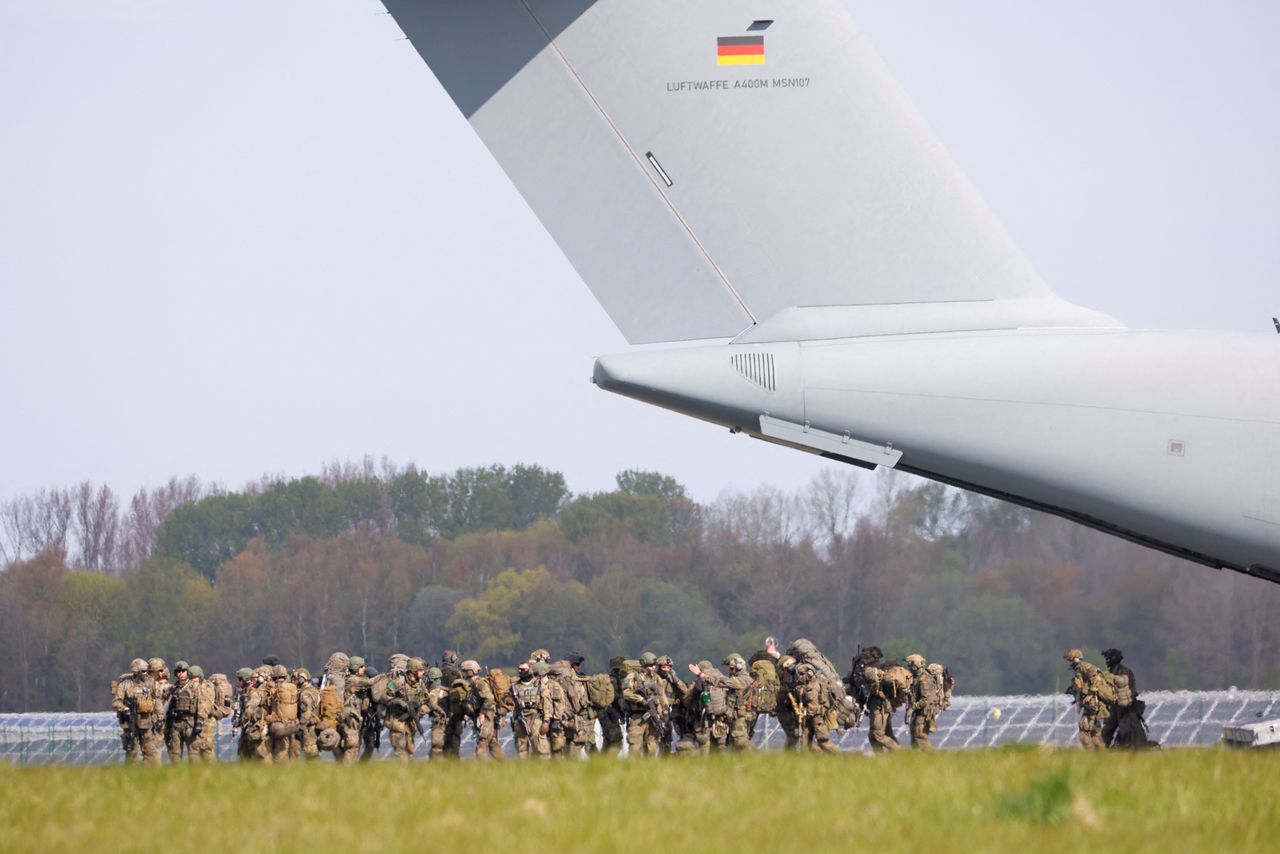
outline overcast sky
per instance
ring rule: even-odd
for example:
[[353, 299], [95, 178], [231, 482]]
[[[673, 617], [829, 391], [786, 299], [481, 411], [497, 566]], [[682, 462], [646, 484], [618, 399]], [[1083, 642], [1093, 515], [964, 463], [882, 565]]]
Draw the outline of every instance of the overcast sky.
[[[187, 473], [235, 487], [266, 472], [306, 475], [328, 460], [374, 454], [435, 471], [494, 462], [534, 462], [563, 471], [574, 491], [605, 489], [623, 467], [656, 468], [678, 477], [701, 499], [765, 482], [798, 487], [827, 463], [596, 390], [588, 383], [593, 356], [628, 346], [376, 0], [0, 0], [0, 499], [91, 478], [125, 492]], [[1050, 286], [1065, 299], [1111, 313], [1132, 326], [1226, 328], [1267, 332], [1280, 307], [1280, 148], [1280, 4], [1259, 2], [1085, 2], [846, 0], [859, 23]]]

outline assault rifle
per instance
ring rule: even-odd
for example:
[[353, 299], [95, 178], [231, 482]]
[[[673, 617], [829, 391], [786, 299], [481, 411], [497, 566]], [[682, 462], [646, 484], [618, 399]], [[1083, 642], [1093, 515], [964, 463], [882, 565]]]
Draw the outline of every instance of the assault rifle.
[[796, 699], [794, 692], [788, 690], [787, 697], [797, 721], [797, 734], [803, 733], [807, 716], [807, 711], [805, 706]]
[[122, 745], [125, 752], [130, 753], [135, 749], [139, 732], [137, 705], [136, 697], [129, 697], [125, 700], [127, 711], [121, 714], [121, 723], [125, 725], [122, 735]]

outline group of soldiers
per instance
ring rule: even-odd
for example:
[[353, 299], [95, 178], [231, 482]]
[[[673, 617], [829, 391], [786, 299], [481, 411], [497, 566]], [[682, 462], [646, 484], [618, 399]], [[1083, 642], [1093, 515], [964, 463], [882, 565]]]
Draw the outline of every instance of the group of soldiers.
[[303, 667], [290, 670], [270, 655], [257, 667], [238, 670], [234, 691], [227, 678], [178, 661], [171, 677], [163, 659], [136, 659], [112, 686], [113, 709], [119, 717], [126, 762], [161, 763], [164, 749], [172, 762], [188, 758], [215, 762], [214, 738], [220, 721], [230, 715], [242, 760], [277, 764], [330, 751], [338, 762], [371, 759], [380, 749], [384, 731], [396, 758], [408, 761], [423, 743], [432, 759], [459, 756], [465, 731], [472, 730], [476, 759], [506, 758], [498, 733], [510, 726], [516, 756], [548, 758], [620, 753], [625, 738], [631, 756], [754, 750], [753, 738], [761, 716], [776, 716], [790, 750], [838, 752], [832, 734], [869, 720], [869, 744], [876, 751], [900, 749], [891, 721], [900, 708], [914, 748], [927, 749], [939, 713], [949, 706], [954, 681], [947, 669], [915, 655], [886, 662], [876, 646], [859, 651], [845, 677], [808, 640], [798, 640], [784, 652], [768, 637], [764, 647], [748, 659], [734, 652], [723, 660], [722, 669], [705, 660], [687, 665], [687, 676], [679, 673], [671, 657], [646, 651], [636, 659], [612, 658], [607, 673], [586, 673], [584, 656], [571, 653], [555, 661], [547, 649], [536, 649], [510, 674], [499, 668], [486, 669], [446, 649], [437, 665], [398, 652], [379, 673], [361, 657], [334, 652], [317, 678]]
[[1112, 647], [1101, 652], [1107, 667], [1105, 671], [1084, 659], [1081, 649], [1072, 649], [1063, 655], [1074, 675], [1066, 692], [1080, 711], [1078, 739], [1086, 749], [1157, 747], [1149, 738], [1145, 718], [1145, 704], [1139, 698], [1135, 675], [1123, 662], [1123, 652]]

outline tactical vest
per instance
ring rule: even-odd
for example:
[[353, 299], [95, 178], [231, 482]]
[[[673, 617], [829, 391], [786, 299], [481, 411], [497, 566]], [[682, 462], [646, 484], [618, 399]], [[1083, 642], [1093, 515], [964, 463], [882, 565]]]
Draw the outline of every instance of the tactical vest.
[[517, 711], [522, 715], [527, 716], [531, 712], [538, 712], [540, 705], [540, 690], [536, 680], [531, 679], [527, 681], [518, 680], [513, 683], [512, 690], [517, 706]]
[[195, 716], [197, 696], [193, 680], [188, 681], [176, 689], [173, 701], [175, 714], [185, 717]]

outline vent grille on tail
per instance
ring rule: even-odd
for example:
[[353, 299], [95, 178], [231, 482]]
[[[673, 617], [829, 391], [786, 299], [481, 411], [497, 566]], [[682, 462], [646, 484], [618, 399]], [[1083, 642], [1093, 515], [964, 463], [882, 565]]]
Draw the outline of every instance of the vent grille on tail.
[[742, 353], [731, 356], [731, 361], [734, 367], [741, 375], [769, 391], [776, 391], [774, 360], [773, 355], [768, 353]]

